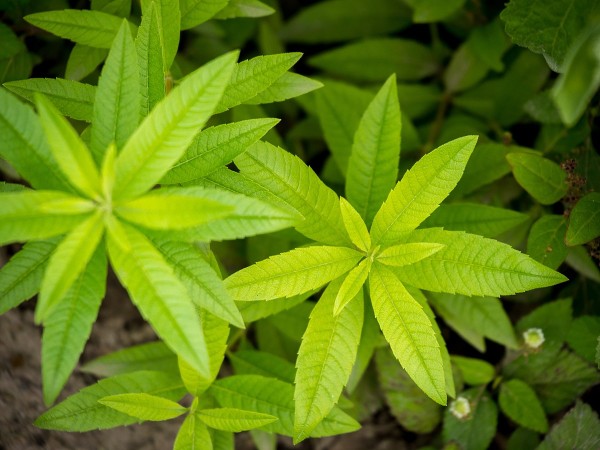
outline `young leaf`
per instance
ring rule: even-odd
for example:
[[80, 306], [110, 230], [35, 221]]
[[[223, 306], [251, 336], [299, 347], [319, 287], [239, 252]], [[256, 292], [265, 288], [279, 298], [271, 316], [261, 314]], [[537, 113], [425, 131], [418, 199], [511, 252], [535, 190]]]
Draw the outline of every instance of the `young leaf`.
[[161, 255], [143, 235], [132, 227], [124, 225], [123, 229], [126, 237], [131, 244], [131, 248], [126, 250], [119, 246], [110, 230], [108, 234], [107, 246], [111, 264], [119, 279], [128, 291], [132, 299], [146, 320], [150, 322], [156, 332], [174, 352], [183, 358], [204, 376], [210, 377], [206, 343], [193, 305], [184, 287]]
[[269, 258], [237, 272], [226, 279], [225, 284], [233, 298], [239, 301], [270, 300], [282, 297], [289, 297], [300, 294], [319, 287], [336, 278], [354, 267], [362, 255], [355, 250], [343, 247], [313, 246], [314, 247], [299, 248]]
[[395, 356], [412, 379], [430, 398], [442, 405], [446, 404], [446, 396], [443, 365], [438, 344], [429, 319], [419, 304], [408, 292], [399, 280], [384, 266], [375, 263], [369, 276], [371, 298], [375, 315], [386, 339], [389, 343]]
[[359, 123], [353, 142], [351, 155], [349, 161], [346, 186], [346, 197], [364, 219], [368, 227], [378, 210], [397, 180], [400, 151], [400, 142], [401, 120], [395, 76], [391, 75], [387, 80], [365, 111]]
[[565, 242], [565, 235], [567, 231], [567, 223], [565, 218], [561, 215], [544, 215], [533, 224], [528, 237], [527, 246], [527, 253], [534, 259], [553, 269], [557, 269], [562, 263], [566, 259], [568, 251]]
[[4, 87], [18, 95], [28, 100], [33, 102], [35, 92], [44, 94], [62, 114], [77, 120], [82, 120], [87, 122], [91, 122], [93, 113], [94, 97], [96, 91], [95, 87], [87, 84], [69, 80], [60, 79], [38, 78], [29, 78], [31, 79], [15, 81], [4, 83]]
[[392, 246], [385, 249], [376, 255], [376, 260], [381, 263], [386, 265], [398, 267], [409, 265], [427, 258], [436, 253], [444, 248], [444, 244], [439, 244], [427, 242], [420, 243], [402, 244]]
[[542, 406], [532, 388], [526, 383], [518, 379], [513, 379], [501, 384], [499, 397], [498, 401], [501, 409], [506, 415], [520, 425], [534, 430], [540, 433], [546, 433], [548, 430], [548, 422]]
[[221, 96], [238, 54], [234, 52], [225, 55], [205, 65], [186, 78], [164, 101], [160, 103], [136, 130], [125, 145], [116, 162], [115, 198], [129, 198], [134, 197], [146, 191], [159, 181], [172, 165], [180, 158], [192, 141], [198, 129], [208, 120]]
[[329, 285], [311, 313], [309, 323], [303, 336], [296, 363], [297, 370], [295, 380], [294, 402], [295, 406], [294, 427], [294, 442], [298, 443], [308, 437], [312, 431], [329, 413], [337, 402], [350, 375], [356, 357], [363, 321], [363, 298], [362, 291], [356, 293], [343, 310], [338, 314], [334, 315], [334, 305], [338, 291], [343, 283], [340, 279]]
[[371, 239], [365, 223], [358, 212], [353, 207], [345, 198], [340, 197], [340, 206], [343, 222], [346, 230], [351, 240], [358, 249], [367, 252], [371, 246]]
[[181, 19], [179, 2], [173, 2], [166, 0], [142, 0], [142, 16], [148, 8], [149, 3], [153, 2], [161, 22], [159, 27], [161, 36], [161, 40], [163, 44], [163, 54], [164, 66], [167, 71], [170, 68], [178, 51], [180, 36], [180, 25]]
[[212, 450], [214, 449], [210, 433], [205, 424], [193, 413], [187, 415], [177, 434], [174, 444], [174, 450]]
[[493, 366], [487, 362], [483, 360], [453, 355], [452, 357], [452, 363], [456, 365], [460, 371], [460, 372], [465, 383], [471, 385], [483, 385], [493, 381], [495, 374], [495, 370]]
[[139, 90], [139, 72], [135, 45], [128, 26], [124, 21], [115, 39], [98, 82], [94, 104], [94, 117], [91, 132], [90, 148], [97, 164], [102, 161], [102, 156], [110, 144], [114, 142], [117, 149], [122, 149], [127, 140], [137, 127], [139, 119], [139, 105], [140, 101]]
[[140, 371], [129, 374], [124, 374], [101, 380], [96, 384], [85, 388], [44, 413], [34, 422], [38, 428], [66, 431], [89, 431], [97, 429], [106, 429], [135, 423], [139, 420], [98, 403], [98, 400], [106, 396], [136, 392], [157, 395], [170, 400], [179, 400], [185, 393], [181, 381], [177, 375], [154, 371]]
[[551, 430], [546, 436], [543, 442], [538, 448], [540, 450], [559, 450], [563, 448], [575, 448], [579, 450], [592, 450], [596, 448], [600, 445], [600, 421], [596, 412], [587, 404], [578, 401], [575, 405]]
[[107, 262], [104, 247], [99, 246], [82, 273], [77, 278], [62, 300], [47, 317], [44, 324], [44, 330], [42, 338], [42, 374], [44, 402], [48, 406], [55, 401], [77, 363], [90, 334], [106, 289]]
[[359, 389], [364, 375], [367, 371], [373, 355], [377, 347], [383, 343], [383, 338], [381, 335], [378, 323], [376, 319], [370, 302], [365, 300], [364, 305], [365, 307], [363, 325], [355, 363], [346, 386], [346, 392], [352, 395]]
[[567, 193], [568, 187], [566, 181], [567, 174], [559, 165], [541, 156], [528, 153], [510, 153], [506, 157], [511, 166], [516, 180], [531, 196], [542, 204], [547, 205], [554, 203], [561, 199]]
[[235, 432], [240, 432], [262, 427], [277, 421], [277, 417], [267, 414], [233, 408], [217, 408], [213, 409], [206, 409], [200, 410], [196, 413], [197, 417], [210, 427], [219, 430]]
[[600, 235], [600, 193], [591, 192], [580, 199], [570, 213], [570, 217], [566, 237], [567, 244], [571, 246], [582, 244], [591, 241]]
[[267, 88], [252, 98], [244, 102], [245, 104], [252, 105], [264, 104], [284, 101], [291, 98], [298, 97], [312, 91], [323, 87], [322, 83], [304, 76], [290, 72], [286, 72]]
[[345, 306], [349, 302], [358, 295], [367, 279], [371, 266], [371, 261], [369, 258], [365, 258], [345, 276], [336, 296], [333, 309], [334, 316], [338, 316]]
[[448, 195], [456, 185], [463, 173], [468, 159], [476, 144], [477, 136], [467, 136], [447, 143], [425, 156], [410, 169], [396, 186], [375, 216], [371, 230], [371, 234], [374, 244], [382, 244], [394, 242], [403, 234], [416, 228], [431, 214]]
[[184, 30], [195, 27], [211, 18], [228, 4], [228, 0], [180, 0], [181, 20], [181, 29]]
[[153, 395], [144, 393], [125, 393], [106, 396], [98, 399], [99, 403], [138, 419], [148, 421], [163, 421], [175, 418], [185, 413], [188, 409], [171, 400]]

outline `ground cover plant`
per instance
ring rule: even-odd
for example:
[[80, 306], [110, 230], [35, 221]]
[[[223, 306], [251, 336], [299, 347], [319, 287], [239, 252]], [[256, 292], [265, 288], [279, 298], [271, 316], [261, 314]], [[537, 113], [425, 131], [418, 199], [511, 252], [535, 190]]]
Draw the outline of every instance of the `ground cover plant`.
[[[401, 431], [395, 444], [411, 448], [508, 449], [597, 448], [600, 443], [597, 386], [600, 381], [600, 169], [597, 90], [600, 83], [600, 10], [595, 2], [557, 0], [550, 5], [514, 0], [508, 3], [327, 0], [307, 3], [248, 0], [96, 0], [81, 2], [20, 0], [3, 5], [0, 29], [0, 133], [0, 243], [11, 257], [0, 270], [0, 314], [35, 304], [34, 322], [41, 326], [42, 398], [48, 409], [33, 421], [48, 432], [104, 430], [146, 421], [177, 421], [174, 449], [242, 449], [241, 433], [248, 431], [255, 449], [319, 448], [328, 436], [361, 436], [360, 427], [386, 417]], [[80, 360], [109, 284], [118, 281], [157, 338], [90, 360]], [[74, 370], [94, 375], [96, 382], [71, 395], [60, 395]], [[3, 431], [0, 443], [10, 449], [11, 439]]]

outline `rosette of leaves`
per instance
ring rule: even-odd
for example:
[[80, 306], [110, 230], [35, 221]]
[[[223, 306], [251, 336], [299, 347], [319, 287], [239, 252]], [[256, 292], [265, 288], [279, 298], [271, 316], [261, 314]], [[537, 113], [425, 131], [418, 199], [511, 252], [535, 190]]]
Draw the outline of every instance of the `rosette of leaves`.
[[455, 395], [448, 354], [432, 313], [419, 289], [479, 296], [500, 296], [565, 282], [565, 277], [505, 244], [465, 232], [420, 227], [458, 183], [477, 140], [476, 136], [467, 136], [447, 143], [423, 157], [397, 183], [401, 120], [394, 76], [388, 79], [364, 112], [356, 130], [348, 163], [345, 190], [347, 199], [339, 198], [298, 158], [268, 143], [260, 142], [234, 160], [242, 176], [283, 200], [306, 218], [295, 229], [316, 242], [263, 260], [228, 277], [224, 283], [236, 301], [266, 301], [298, 295], [328, 285], [311, 314], [296, 361], [294, 433], [295, 443], [305, 439], [335, 405], [356, 364], [365, 312], [365, 299], [370, 302], [379, 326], [394, 355], [415, 383], [434, 401], [445, 405], [448, 394]]

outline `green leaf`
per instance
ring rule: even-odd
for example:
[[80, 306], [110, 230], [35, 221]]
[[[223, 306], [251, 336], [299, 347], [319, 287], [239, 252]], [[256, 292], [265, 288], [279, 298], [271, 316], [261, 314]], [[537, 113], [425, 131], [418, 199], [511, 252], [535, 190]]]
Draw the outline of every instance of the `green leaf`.
[[33, 241], [24, 245], [22, 249], [11, 258], [0, 270], [0, 315], [17, 306], [24, 301], [32, 297], [38, 292], [45, 268], [48, 262], [50, 256], [56, 247], [58, 239], [40, 241]]
[[97, 197], [100, 193], [100, 179], [98, 171], [89, 151], [75, 130], [63, 116], [56, 110], [54, 106], [40, 94], [35, 94], [36, 105], [45, 136], [56, 161], [71, 184], [81, 193], [91, 198]]
[[161, 184], [173, 184], [190, 182], [203, 177], [226, 165], [265, 135], [269, 130], [277, 124], [280, 120], [267, 118], [268, 119], [254, 119], [231, 123], [208, 128], [199, 133], [188, 148], [183, 156], [161, 180]]
[[168, 0], [142, 0], [142, 16], [148, 9], [149, 3], [153, 2], [160, 19], [160, 27], [161, 41], [163, 44], [163, 54], [164, 66], [167, 71], [170, 68], [178, 51], [180, 36], [180, 28], [181, 18], [179, 2], [172, 2]]
[[439, 63], [434, 53], [431, 49], [416, 41], [397, 38], [375, 38], [373, 39], [365, 39], [321, 53], [309, 59], [309, 63], [313, 66], [334, 75], [358, 81], [381, 82], [395, 72], [398, 79], [404, 81], [415, 81], [431, 75], [437, 72], [439, 68]]
[[527, 253], [536, 260], [553, 269], [557, 269], [562, 263], [566, 259], [568, 250], [565, 244], [565, 235], [567, 231], [567, 226], [566, 219], [561, 215], [544, 215], [534, 223], [530, 231], [527, 243]]
[[225, 280], [225, 285], [234, 299], [240, 301], [269, 300], [297, 295], [322, 286], [353, 268], [360, 259], [362, 255], [355, 250], [343, 247], [317, 246], [298, 248], [259, 262], [235, 273]]
[[446, 404], [446, 394], [442, 359], [437, 341], [429, 319], [417, 301], [411, 296], [403, 285], [386, 267], [376, 263], [372, 269], [369, 277], [371, 298], [375, 315], [386, 339], [389, 343], [395, 356], [413, 381], [431, 398], [439, 404]]
[[102, 157], [111, 143], [115, 144], [117, 149], [122, 149], [127, 140], [137, 127], [139, 120], [139, 105], [141, 101], [139, 91], [140, 82], [135, 45], [127, 24], [124, 21], [114, 41], [99, 79], [94, 101], [93, 124], [91, 131], [91, 137], [90, 148], [97, 164], [102, 161]]
[[218, 12], [214, 17], [217, 19], [243, 18], [250, 17], [254, 18], [267, 16], [275, 13], [275, 10], [266, 4], [258, 0], [230, 0], [227, 6]]
[[227, 6], [229, 0], [180, 0], [181, 22], [181, 29], [184, 30], [194, 27], [210, 19], [220, 10]]
[[129, 139], [116, 160], [115, 198], [130, 198], [138, 196], [156, 184], [174, 163], [178, 161], [192, 141], [198, 129], [207, 121], [221, 97], [230, 75], [237, 52], [232, 52], [216, 59], [197, 70], [190, 75], [162, 101], [140, 125]]
[[578, 354], [593, 364], [595, 361], [597, 340], [600, 335], [600, 317], [584, 315], [575, 319], [572, 323], [566, 338], [568, 345]]
[[57, 305], [63, 301], [65, 296], [75, 281], [85, 270], [104, 234], [103, 213], [98, 211], [74, 228], [58, 245], [50, 258], [41, 283], [40, 293], [36, 307], [35, 318], [37, 323], [45, 321]]
[[162, 397], [144, 393], [125, 393], [106, 396], [98, 399], [99, 403], [138, 419], [148, 421], [163, 421], [175, 418], [185, 413], [188, 409], [173, 401]]
[[452, 0], [445, 2], [439, 2], [435, 0], [410, 0], [406, 2], [413, 8], [413, 21], [416, 23], [428, 23], [440, 21], [450, 17], [463, 7], [465, 0]]
[[65, 431], [89, 431], [97, 429], [106, 429], [136, 423], [137, 419], [98, 403], [99, 399], [111, 395], [123, 394], [136, 392], [160, 396], [170, 400], [179, 400], [185, 393], [180, 379], [176, 375], [153, 371], [140, 371], [129, 374], [119, 375], [101, 380], [96, 384], [85, 388], [44, 413], [36, 419], [35, 424], [38, 428]]
[[284, 201], [299, 212], [306, 219], [295, 226], [300, 233], [310, 238], [323, 243], [334, 245], [350, 245], [350, 240], [346, 233], [341, 214], [337, 195], [322, 182], [316, 174], [297, 157], [279, 148], [263, 142], [258, 142], [234, 161], [244, 176]]
[[[477, 203], [454, 203], [452, 204], [442, 204], [426, 219], [422, 222], [422, 228], [442, 227], [447, 230], [458, 231], [463, 231], [474, 234], [481, 235], [485, 237], [493, 238], [525, 222], [529, 219], [529, 215], [510, 209], [505, 209]], [[466, 171], [464, 177], [468, 176]]]
[[384, 244], [394, 242], [403, 234], [416, 228], [431, 214], [448, 195], [456, 185], [462, 174], [469, 157], [475, 146], [477, 140], [477, 136], [467, 136], [447, 143], [425, 156], [410, 169], [396, 186], [376, 215], [371, 228], [371, 234], [374, 244]]
[[42, 338], [42, 374], [44, 402], [49, 405], [55, 401], [76, 365], [88, 339], [97, 316], [106, 288], [107, 264], [105, 249], [100, 245], [96, 250], [83, 272], [79, 275], [61, 301], [45, 320]]
[[135, 41], [139, 71], [140, 92], [141, 98], [140, 111], [141, 117], [146, 117], [156, 104], [166, 96], [166, 89], [165, 80], [166, 70], [163, 57], [163, 45], [159, 22], [158, 13], [152, 1], [142, 17], [142, 21]]
[[340, 197], [340, 206], [343, 222], [346, 230], [351, 240], [358, 249], [367, 252], [371, 246], [371, 239], [365, 223], [358, 212], [354, 208], [345, 198]]
[[571, 246], [586, 243], [600, 236], [600, 193], [591, 192], [580, 199], [570, 213], [569, 218], [569, 223], [566, 236], [567, 244]]
[[162, 256], [142, 234], [130, 226], [122, 225], [125, 235], [132, 247], [124, 250], [109, 230], [107, 244], [111, 264], [121, 282], [128, 291], [132, 300], [143, 316], [170, 348], [205, 376], [209, 377], [209, 369], [206, 343], [192, 302], [186, 290]]
[[566, 277], [552, 270], [505, 244], [475, 235], [439, 229], [414, 230], [406, 239], [406, 242], [435, 242], [447, 246], [425, 259], [395, 271], [400, 280], [416, 287], [431, 291], [481, 296], [485, 295], [490, 296], [508, 295], [542, 287], [551, 286], [566, 281]]
[[110, 48], [113, 40], [117, 33], [121, 25], [122, 19], [100, 11], [69, 9], [64, 10], [48, 11], [32, 14], [25, 16], [25, 20], [35, 26], [72, 41], [81, 44], [99, 48]]
[[295, 406], [294, 427], [294, 442], [298, 443], [308, 437], [315, 428], [330, 412], [337, 402], [350, 375], [357, 353], [363, 321], [363, 299], [362, 290], [354, 294], [345, 308], [336, 315], [333, 310], [337, 294], [343, 282], [339, 279], [329, 285], [312, 311], [309, 323], [303, 336], [296, 363], [297, 370], [295, 380], [294, 402]]
[[283, 53], [281, 54], [259, 56], [251, 59], [243, 61], [235, 66], [228, 85], [218, 106], [215, 112], [222, 112], [233, 107], [252, 99], [268, 88], [290, 69], [301, 57], [302, 53]]
[[541, 433], [546, 433], [548, 430], [548, 422], [542, 406], [533, 389], [526, 383], [518, 379], [512, 379], [501, 384], [498, 401], [501, 409], [508, 417], [520, 425]]
[[594, 260], [593, 261], [585, 247], [581, 246], [569, 247], [566, 261], [569, 265], [577, 270], [583, 277], [587, 278], [600, 283], [600, 270]]
[[352, 152], [349, 160], [346, 187], [346, 197], [364, 219], [368, 227], [371, 223], [376, 213], [387, 196], [397, 181], [400, 152], [400, 142], [401, 120], [395, 76], [391, 75], [387, 80], [365, 111], [359, 123], [353, 141]]
[[511, 435], [507, 442], [506, 447], [507, 450], [519, 450], [527, 448], [537, 449], [537, 448], [540, 443], [540, 439], [538, 433], [528, 429], [522, 427], [518, 427]]
[[592, 450], [596, 448], [600, 445], [600, 421], [596, 412], [587, 404], [578, 401], [574, 407], [553, 427], [537, 450], [558, 450], [564, 448], [572, 448], [580, 450]]
[[363, 286], [367, 279], [371, 266], [371, 261], [369, 258], [365, 258], [345, 276], [336, 296], [333, 309], [334, 316], [339, 315], [346, 305], [362, 291]]
[[495, 375], [495, 370], [493, 366], [484, 360], [453, 355], [451, 358], [453, 363], [458, 367], [465, 383], [471, 385], [484, 385], [492, 381]]
[[[264, 377], [257, 375], [238, 375], [218, 380], [209, 388], [209, 393], [214, 396], [218, 403], [223, 407], [242, 409], [267, 414], [279, 418], [279, 421], [263, 426], [262, 429], [269, 432], [292, 436], [294, 431], [293, 425], [294, 415], [294, 389], [292, 385], [276, 379]], [[311, 437], [320, 437], [356, 431], [360, 426], [356, 421], [336, 407], [311, 433]]]
[[377, 347], [381, 345], [383, 341], [380, 331], [378, 323], [376, 319], [370, 301], [363, 302], [365, 307], [363, 326], [355, 363], [352, 371], [346, 386], [346, 392], [351, 395], [355, 395], [360, 389], [364, 375], [366, 374], [373, 355]]
[[286, 72], [267, 88], [249, 100], [243, 103], [252, 105], [271, 103], [283, 101], [292, 98], [300, 96], [312, 91], [324, 87], [322, 83], [299, 74]]
[[572, 300], [569, 298], [557, 300], [543, 304], [519, 320], [515, 327], [517, 333], [521, 334], [531, 328], [539, 328], [543, 331], [545, 340], [560, 343], [564, 342], [572, 325]]
[[126, 348], [97, 358], [84, 364], [79, 370], [101, 377], [106, 377], [143, 370], [150, 370], [159, 366], [163, 372], [177, 372], [177, 359], [175, 354], [162, 342], [151, 342], [149, 343], [141, 344]]
[[68, 59], [65, 71], [65, 78], [69, 80], [79, 81], [85, 78], [96, 70], [96, 69], [105, 59], [108, 53], [108, 49], [101, 49], [80, 44], [75, 44], [72, 49]]
[[246, 431], [252, 429], [259, 428], [272, 423], [278, 421], [277, 417], [267, 414], [233, 408], [217, 408], [213, 409], [205, 409], [197, 412], [197, 417], [210, 427], [216, 429], [225, 431], [238, 432]]
[[580, 32], [585, 28], [586, 23], [591, 22], [598, 12], [598, 5], [592, 0], [575, 1], [571, 0], [562, 0], [554, 1], [550, 4], [538, 1], [512, 0], [501, 14], [501, 18], [506, 24], [506, 32], [516, 44], [527, 47], [533, 52], [543, 54], [551, 68], [557, 72], [563, 72], [563, 63], [568, 50], [575, 41]]
[[252, 374], [275, 378], [291, 384], [294, 382], [296, 371], [294, 365], [286, 360], [270, 353], [252, 350], [240, 350], [227, 356], [234, 368], [236, 375], [245, 375]]
[[179, 430], [174, 443], [174, 450], [212, 450], [214, 449], [210, 433], [205, 424], [198, 418], [196, 414], [188, 414], [185, 419]]
[[94, 96], [96, 91], [95, 87], [88, 84], [63, 79], [37, 78], [29, 78], [31, 79], [8, 82], [3, 85], [12, 92], [28, 100], [33, 102], [35, 92], [41, 93], [64, 115], [77, 120], [82, 120], [87, 122], [91, 122], [93, 112]]
[[414, 433], [424, 434], [433, 431], [441, 421], [441, 407], [427, 396], [414, 382], [400, 365], [389, 348], [382, 348], [377, 350], [375, 358], [378, 380], [386, 403], [389, 407], [392, 414], [404, 429]]
[[376, 260], [381, 263], [386, 265], [398, 267], [409, 265], [427, 258], [432, 255], [443, 249], [445, 245], [441, 244], [424, 242], [420, 243], [400, 244], [386, 248], [376, 255]]
[[534, 199], [545, 205], [554, 203], [561, 199], [567, 193], [568, 187], [566, 180], [567, 174], [559, 165], [541, 156], [528, 153], [510, 153], [506, 157], [511, 166], [516, 180]]

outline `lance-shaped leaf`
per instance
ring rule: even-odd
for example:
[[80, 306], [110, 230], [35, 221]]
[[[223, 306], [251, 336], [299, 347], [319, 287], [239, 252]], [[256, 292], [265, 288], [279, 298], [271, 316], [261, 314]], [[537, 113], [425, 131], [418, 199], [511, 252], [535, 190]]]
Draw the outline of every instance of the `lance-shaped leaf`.
[[400, 244], [386, 248], [376, 255], [376, 260], [381, 263], [386, 265], [399, 267], [412, 264], [427, 258], [444, 248], [444, 244], [439, 244], [427, 242], [420, 243]]
[[48, 406], [55, 401], [77, 363], [92, 330], [92, 326], [96, 319], [100, 305], [105, 293], [106, 287], [107, 263], [106, 254], [103, 246], [99, 246], [82, 273], [77, 278], [65, 296], [49, 315], [45, 321], [42, 339], [42, 376], [44, 401]]
[[98, 164], [102, 159], [102, 155], [113, 141], [117, 149], [121, 149], [138, 124], [140, 96], [139, 91], [139, 73], [136, 50], [130, 29], [124, 21], [114, 41], [99, 79], [94, 102], [94, 114], [90, 146], [93, 155]]
[[105, 59], [108, 53], [108, 49], [101, 49], [80, 44], [75, 44], [72, 49], [68, 59], [65, 71], [65, 78], [71, 80], [80, 81], [92, 73]]
[[0, 315], [17, 306], [22, 302], [29, 299], [38, 292], [42, 279], [45, 268], [52, 253], [56, 247], [59, 239], [55, 238], [49, 240], [29, 242], [23, 246], [22, 250], [15, 254], [0, 270]]
[[160, 19], [160, 26], [161, 40], [163, 43], [163, 53], [164, 65], [167, 70], [171, 67], [179, 46], [180, 34], [180, 25], [181, 19], [179, 2], [173, 2], [169, 0], [141, 0], [142, 16], [148, 8], [149, 4], [153, 2]]
[[44, 321], [56, 306], [64, 297], [75, 281], [85, 269], [93, 255], [104, 233], [103, 214], [100, 210], [73, 229], [59, 244], [51, 256], [41, 284], [40, 293], [36, 307], [35, 318], [37, 323]]
[[297, 157], [279, 148], [264, 142], [258, 142], [243, 154], [238, 157], [235, 162], [244, 176], [287, 203], [301, 214], [305, 220], [299, 223], [296, 228], [299, 232], [314, 240], [333, 245], [347, 245], [351, 243], [344, 226], [341, 214], [337, 195], [322, 182], [312, 169]]
[[493, 240], [470, 234], [439, 229], [424, 229], [413, 231], [405, 241], [410, 242], [434, 242], [445, 245], [443, 249], [425, 259], [397, 270], [396, 274], [402, 281], [419, 288], [436, 292], [446, 292], [480, 296], [487, 295], [491, 296], [508, 295], [542, 287], [551, 286], [566, 281], [567, 278], [507, 245]]
[[99, 11], [67, 9], [66, 10], [48, 11], [28, 15], [24, 18], [30, 23], [49, 32], [77, 43], [99, 48], [110, 48], [113, 40], [117, 33], [121, 25], [122, 19], [110, 14]]
[[36, 78], [31, 79], [15, 81], [4, 83], [4, 87], [13, 92], [30, 101], [33, 101], [35, 92], [44, 94], [62, 114], [77, 120], [82, 120], [87, 122], [91, 121], [93, 111], [94, 97], [96, 91], [95, 87], [88, 84], [62, 79]]
[[510, 153], [505, 156], [512, 168], [513, 174], [518, 183], [535, 199], [542, 204], [547, 205], [554, 203], [561, 199], [567, 193], [568, 187], [566, 182], [567, 174], [557, 163], [538, 155], [529, 153]]
[[225, 281], [227, 288], [234, 299], [239, 301], [270, 300], [282, 297], [289, 297], [300, 294], [319, 287], [336, 278], [354, 267], [362, 255], [355, 250], [343, 247], [314, 246], [295, 249], [285, 253], [271, 257], [239, 271], [228, 277]]
[[209, 376], [208, 354], [205, 339], [193, 305], [186, 290], [162, 256], [142, 234], [131, 227], [124, 225], [123, 232], [132, 246], [128, 249], [124, 249], [117, 243], [109, 229], [107, 246], [111, 263], [118, 277], [129, 293], [132, 299], [144, 317], [170, 348], [205, 376]]
[[366, 252], [371, 248], [371, 239], [368, 230], [364, 221], [360, 215], [348, 201], [344, 198], [340, 196], [340, 207], [344, 225], [352, 242], [357, 248]]
[[147, 116], [127, 142], [117, 159], [116, 166], [115, 198], [128, 198], [135, 197], [146, 191], [156, 184], [175, 162], [179, 160], [199, 130], [209, 118], [222, 95], [231, 73], [238, 52], [233, 52], [222, 56], [205, 65], [190, 75], [162, 102]]
[[272, 415], [234, 408], [215, 408], [201, 410], [196, 413], [198, 417], [207, 425], [212, 428], [225, 431], [240, 432], [262, 427], [271, 423], [275, 422], [279, 419]]
[[548, 430], [548, 422], [543, 408], [534, 390], [526, 383], [518, 379], [512, 379], [501, 384], [499, 397], [498, 401], [501, 409], [506, 415], [520, 425], [534, 430], [540, 433], [546, 433]]
[[600, 193], [591, 192], [580, 199], [570, 213], [569, 225], [567, 230], [566, 239], [567, 243], [572, 246], [588, 242], [600, 235]]
[[34, 422], [38, 428], [68, 431], [88, 431], [98, 429], [106, 429], [136, 423], [138, 419], [112, 409], [99, 403], [99, 399], [108, 396], [135, 392], [156, 395], [175, 401], [179, 400], [185, 393], [182, 383], [177, 375], [154, 371], [139, 371], [134, 373], [119, 375], [101, 380], [96, 384], [85, 388], [44, 413]]
[[[49, 191], [34, 191], [27, 190], [19, 192], [0, 193], [0, 245], [14, 242], [44, 239], [65, 233], [80, 223], [86, 216], [87, 202], [80, 198], [59, 192]], [[64, 208], [57, 208], [64, 205]]]
[[163, 421], [175, 418], [185, 413], [188, 409], [173, 401], [162, 397], [144, 393], [125, 393], [106, 396], [98, 399], [99, 403], [117, 411], [121, 412], [138, 419], [146, 421]]
[[396, 241], [400, 235], [416, 228], [431, 214], [448, 195], [456, 185], [461, 177], [469, 157], [475, 146], [477, 140], [477, 136], [467, 136], [447, 143], [421, 158], [403, 177], [391, 193], [375, 217], [371, 230], [372, 239], [374, 244], [389, 243]]
[[297, 370], [295, 380], [294, 401], [295, 405], [294, 428], [294, 442], [298, 443], [308, 437], [312, 431], [329, 413], [337, 402], [350, 375], [356, 357], [363, 321], [364, 308], [362, 290], [357, 294], [338, 315], [334, 315], [334, 303], [343, 280], [337, 280], [328, 286], [311, 313], [309, 324], [303, 336], [296, 363]]
[[227, 6], [220, 11], [215, 16], [216, 19], [226, 19], [242, 17], [263, 17], [274, 13], [276, 11], [266, 4], [258, 0], [230, 0]]
[[362, 288], [368, 276], [372, 262], [370, 258], [365, 258], [354, 268], [346, 275], [336, 295], [333, 309], [334, 313], [336, 317], [352, 299], [362, 291]]
[[254, 374], [278, 379], [293, 384], [296, 372], [294, 365], [290, 362], [273, 354], [266, 352], [251, 350], [240, 350], [227, 355], [232, 365], [236, 374], [241, 375]]
[[181, 20], [181, 29], [184, 30], [194, 27], [208, 20], [227, 5], [229, 1], [227, 0], [180, 0]]
[[246, 104], [262, 104], [278, 102], [303, 95], [319, 88], [324, 87], [322, 83], [307, 77], [291, 72], [286, 72], [274, 82], [266, 89], [251, 99], [244, 102]]
[[35, 99], [42, 126], [51, 150], [60, 168], [72, 185], [88, 197], [94, 198], [100, 194], [100, 179], [98, 171], [89, 151], [75, 130], [47, 99], [37, 93]]
[[422, 308], [390, 270], [377, 263], [373, 266], [369, 277], [371, 298], [375, 315], [386, 339], [389, 343], [395, 356], [412, 379], [427, 395], [439, 404], [446, 405], [445, 379], [442, 359], [438, 343], [430, 321]]
[[185, 419], [179, 430], [174, 443], [174, 450], [212, 450], [214, 449], [210, 433], [206, 425], [198, 418], [196, 414], [189, 414]]
[[280, 120], [267, 118], [268, 119], [254, 119], [231, 123], [208, 128], [198, 134], [183, 156], [163, 178], [160, 184], [173, 184], [189, 182], [203, 177], [228, 164], [236, 157], [266, 134]]
[[159, 18], [153, 1], [143, 14], [141, 24], [135, 41], [137, 53], [137, 57], [139, 69], [139, 84], [141, 99], [141, 116], [145, 118], [158, 102], [164, 98], [166, 92], [165, 79], [165, 68], [162, 49], [162, 37], [159, 28]]
[[346, 186], [346, 195], [348, 199], [364, 219], [367, 225], [371, 224], [375, 215], [397, 180], [400, 149], [401, 118], [395, 76], [391, 75], [387, 80], [365, 111], [359, 123], [353, 142], [351, 155], [349, 161]]

